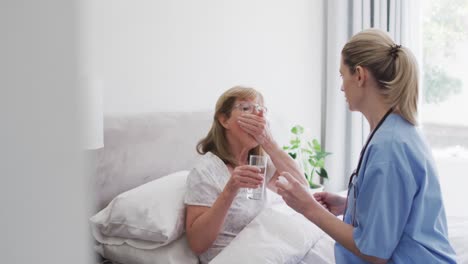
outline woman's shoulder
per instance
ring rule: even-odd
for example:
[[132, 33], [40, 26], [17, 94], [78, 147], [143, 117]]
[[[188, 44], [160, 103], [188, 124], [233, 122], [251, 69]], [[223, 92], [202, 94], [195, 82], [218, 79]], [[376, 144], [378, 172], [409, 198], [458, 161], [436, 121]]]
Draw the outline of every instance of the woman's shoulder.
[[193, 168], [193, 170], [195, 170], [199, 172], [204, 174], [209, 173], [215, 173], [215, 174], [223, 171], [227, 168], [223, 161], [216, 155], [211, 152], [207, 152], [206, 154], [200, 155]]
[[382, 126], [382, 131], [376, 136], [371, 145], [372, 152], [378, 154], [379, 159], [394, 162], [398, 161], [405, 162], [411, 161], [411, 163], [424, 163], [429, 159], [431, 159], [431, 152], [427, 143], [422, 133], [418, 127], [411, 124], [399, 115], [393, 114], [390, 117], [386, 126]]
[[388, 118], [387, 129], [391, 129], [393, 132], [404, 131], [404, 132], [415, 131], [417, 130], [417, 127], [409, 122], [400, 115], [398, 114], [391, 114]]
[[194, 167], [197, 168], [201, 168], [218, 164], [223, 161], [217, 156], [211, 152], [206, 152], [205, 154], [201, 154], [198, 158], [196, 162]]
[[203, 184], [207, 184], [211, 186], [214, 186], [218, 189], [222, 190], [224, 178], [225, 179], [228, 177], [229, 173], [227, 168], [223, 161], [217, 156], [211, 152], [207, 152], [199, 157], [194, 166], [190, 172], [187, 178], [187, 182], [191, 185]]
[[391, 114], [388, 118], [384, 124], [375, 136], [376, 140], [372, 143], [385, 146], [385, 148], [399, 146], [402, 144], [405, 145], [412, 145], [425, 144], [424, 140], [419, 128], [405, 120], [404, 118], [397, 114]]

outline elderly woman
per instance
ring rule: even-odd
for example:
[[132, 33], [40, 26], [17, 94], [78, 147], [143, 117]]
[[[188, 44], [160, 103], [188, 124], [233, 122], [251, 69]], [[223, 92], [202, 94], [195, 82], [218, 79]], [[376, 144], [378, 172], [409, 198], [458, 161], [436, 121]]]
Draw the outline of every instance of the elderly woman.
[[[190, 173], [187, 180], [187, 191], [185, 199], [186, 209], [186, 232], [190, 248], [200, 257], [201, 263], [207, 263], [211, 260], [258, 214], [265, 204], [266, 192], [261, 200], [251, 200], [246, 197], [245, 188], [256, 188], [265, 182], [270, 190], [276, 191], [275, 182], [281, 171], [294, 171], [293, 175], [303, 175], [296, 163], [281, 149], [271, 136], [265, 117], [266, 108], [263, 101], [263, 97], [256, 89], [241, 87], [233, 87], [222, 94], [217, 102], [212, 126], [207, 136], [198, 143], [197, 150], [202, 156], [198, 163]], [[258, 168], [248, 165], [249, 155], [263, 154], [265, 151], [269, 157], [265, 178], [262, 177]], [[301, 183], [306, 184], [305, 177], [296, 176], [296, 180]]]

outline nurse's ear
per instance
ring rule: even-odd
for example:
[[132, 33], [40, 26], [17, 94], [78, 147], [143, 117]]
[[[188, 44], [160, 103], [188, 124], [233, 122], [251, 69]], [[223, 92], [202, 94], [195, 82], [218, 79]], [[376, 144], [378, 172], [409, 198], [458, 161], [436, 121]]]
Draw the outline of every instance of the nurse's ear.
[[368, 70], [365, 68], [361, 66], [356, 66], [355, 71], [357, 82], [359, 87], [363, 87], [367, 80], [368, 76]]

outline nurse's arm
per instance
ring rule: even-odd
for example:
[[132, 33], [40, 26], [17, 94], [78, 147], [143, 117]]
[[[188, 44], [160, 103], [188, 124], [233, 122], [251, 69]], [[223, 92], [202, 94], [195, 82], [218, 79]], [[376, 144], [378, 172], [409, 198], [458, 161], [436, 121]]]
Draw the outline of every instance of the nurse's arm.
[[345, 248], [366, 261], [372, 263], [387, 263], [388, 259], [383, 259], [372, 256], [362, 254], [357, 247], [353, 238], [353, 231], [354, 227], [342, 221], [328, 211], [319, 204], [317, 203], [313, 203], [313, 207], [304, 214], [308, 219], [314, 223], [325, 232], [329, 235], [336, 241], [341, 244]]

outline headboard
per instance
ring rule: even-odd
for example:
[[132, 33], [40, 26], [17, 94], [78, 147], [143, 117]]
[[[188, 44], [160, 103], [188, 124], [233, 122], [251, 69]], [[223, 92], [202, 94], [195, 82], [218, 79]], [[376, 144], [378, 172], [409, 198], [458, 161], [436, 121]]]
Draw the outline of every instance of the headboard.
[[96, 151], [94, 177], [91, 182], [94, 196], [94, 209], [101, 210], [117, 195], [142, 184], [179, 170], [190, 170], [198, 155], [195, 149], [197, 143], [208, 131], [211, 125], [213, 112], [205, 112], [161, 112], [118, 115], [108, 115], [104, 117], [104, 147]]

